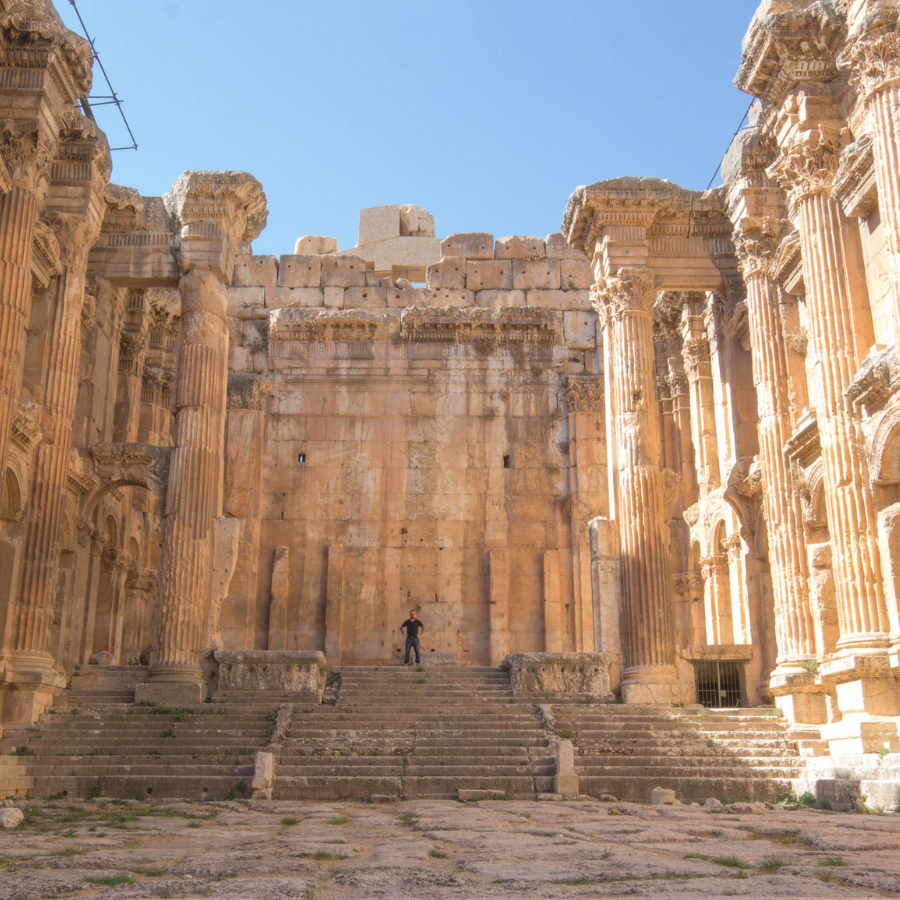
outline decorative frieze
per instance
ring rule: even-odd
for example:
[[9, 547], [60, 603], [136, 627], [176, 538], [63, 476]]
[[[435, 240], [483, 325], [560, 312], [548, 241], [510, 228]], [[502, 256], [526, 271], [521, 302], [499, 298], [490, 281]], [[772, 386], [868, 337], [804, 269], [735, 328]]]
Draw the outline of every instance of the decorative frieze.
[[605, 401], [604, 378], [596, 376], [569, 376], [565, 382], [565, 396], [571, 412], [577, 412], [603, 414]]

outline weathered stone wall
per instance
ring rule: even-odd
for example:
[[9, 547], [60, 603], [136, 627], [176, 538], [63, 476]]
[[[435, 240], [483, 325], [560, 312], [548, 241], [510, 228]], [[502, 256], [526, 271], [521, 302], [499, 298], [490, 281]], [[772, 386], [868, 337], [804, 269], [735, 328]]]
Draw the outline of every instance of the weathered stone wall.
[[[225, 509], [252, 519], [225, 608], [223, 635], [228, 646], [307, 648], [339, 649], [343, 662], [396, 659], [403, 639], [397, 628], [413, 606], [425, 621], [424, 647], [473, 664], [489, 663], [492, 634], [488, 552], [507, 552], [507, 648], [542, 650], [549, 639], [572, 651], [594, 640], [588, 552], [576, 547], [575, 559], [585, 575], [576, 604], [571, 519], [605, 512], [605, 469], [600, 406], [582, 408], [578, 486], [571, 485], [568, 384], [587, 378], [599, 385], [594, 311], [589, 307], [589, 266], [560, 237], [494, 239], [481, 234], [452, 236], [442, 244], [443, 260], [429, 269], [427, 288], [397, 287], [391, 279], [367, 276], [363, 262], [351, 257], [313, 256], [241, 257], [230, 289], [232, 397], [227, 454], [243, 463], [228, 467]], [[251, 399], [259, 389], [240, 377], [249, 373], [265, 386], [266, 398]], [[551, 580], [547, 576], [546, 554], [554, 555]], [[547, 607], [556, 626], [547, 636]]]

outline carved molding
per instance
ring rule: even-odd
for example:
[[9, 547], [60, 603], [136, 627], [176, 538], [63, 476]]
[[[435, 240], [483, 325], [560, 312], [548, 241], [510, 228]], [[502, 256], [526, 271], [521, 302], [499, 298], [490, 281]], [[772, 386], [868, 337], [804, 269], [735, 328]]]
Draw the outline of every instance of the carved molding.
[[864, 410], [870, 416], [885, 406], [890, 399], [900, 391], [900, 362], [896, 347], [891, 346], [883, 350], [872, 352], [864, 361], [845, 393], [848, 400], [856, 407]]
[[12, 421], [11, 434], [12, 441], [27, 453], [41, 440], [43, 433], [38, 420], [37, 409], [30, 404], [26, 405], [16, 404], [16, 411]]
[[840, 204], [846, 215], [864, 217], [870, 214], [878, 202], [878, 194], [873, 147], [874, 139], [873, 135], [867, 133], [845, 148], [841, 155], [839, 167], [834, 179], [832, 194]]
[[785, 451], [791, 459], [804, 468], [821, 456], [821, 447], [817, 419], [814, 411], [808, 410], [785, 445]]
[[53, 277], [61, 274], [60, 246], [54, 230], [46, 222], [39, 220], [35, 223], [35, 230], [32, 251], [31, 271], [34, 279], [40, 287], [46, 288]]
[[525, 343], [548, 344], [558, 343], [560, 337], [556, 317], [548, 310], [536, 308], [506, 307], [496, 310], [477, 307], [461, 308], [406, 308], [401, 315], [400, 339], [404, 341], [470, 343], [489, 342], [503, 344], [520, 344]]
[[[839, 66], [850, 71], [851, 82], [857, 86], [867, 100], [880, 91], [896, 84], [900, 78], [900, 36], [895, 29], [885, 33], [871, 33], [859, 36], [844, 52], [839, 59]], [[884, 9], [883, 12], [890, 16], [883, 24], [897, 29], [897, 11]]]

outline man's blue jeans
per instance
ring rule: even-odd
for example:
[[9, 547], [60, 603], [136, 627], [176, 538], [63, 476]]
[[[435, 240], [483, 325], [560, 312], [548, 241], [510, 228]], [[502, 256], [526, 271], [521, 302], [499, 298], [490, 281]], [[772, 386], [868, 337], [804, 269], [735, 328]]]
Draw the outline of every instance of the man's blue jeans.
[[417, 637], [406, 637], [404, 664], [409, 664], [410, 650], [412, 647], [415, 651], [416, 664], [420, 664], [420, 639]]

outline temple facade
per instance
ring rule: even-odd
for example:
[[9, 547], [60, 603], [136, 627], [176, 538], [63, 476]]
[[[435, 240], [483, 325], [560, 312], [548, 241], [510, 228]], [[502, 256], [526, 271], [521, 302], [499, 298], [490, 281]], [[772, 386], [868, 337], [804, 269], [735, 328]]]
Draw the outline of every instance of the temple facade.
[[113, 184], [108, 146], [87, 105], [93, 57], [88, 43], [65, 29], [49, 0], [0, 1], [0, 728], [37, 722], [79, 664], [147, 666], [137, 698], [190, 704], [206, 697], [215, 650], [324, 651], [330, 665], [401, 663], [400, 623], [414, 607], [426, 624], [422, 651], [445, 664], [496, 666], [511, 653], [595, 654], [627, 704], [777, 705], [798, 730], [818, 733], [832, 754], [900, 750], [900, 8], [898, 0], [764, 0], [748, 28], [736, 84], [757, 101], [722, 163], [724, 186], [701, 193], [656, 178], [623, 177], [577, 188], [565, 206], [561, 230], [545, 237], [436, 236], [434, 218], [419, 206], [399, 204], [361, 211], [358, 246], [340, 250], [334, 238], [307, 235], [281, 257], [254, 255], [251, 244], [266, 223], [262, 186], [247, 172], [186, 171], [161, 198]]

